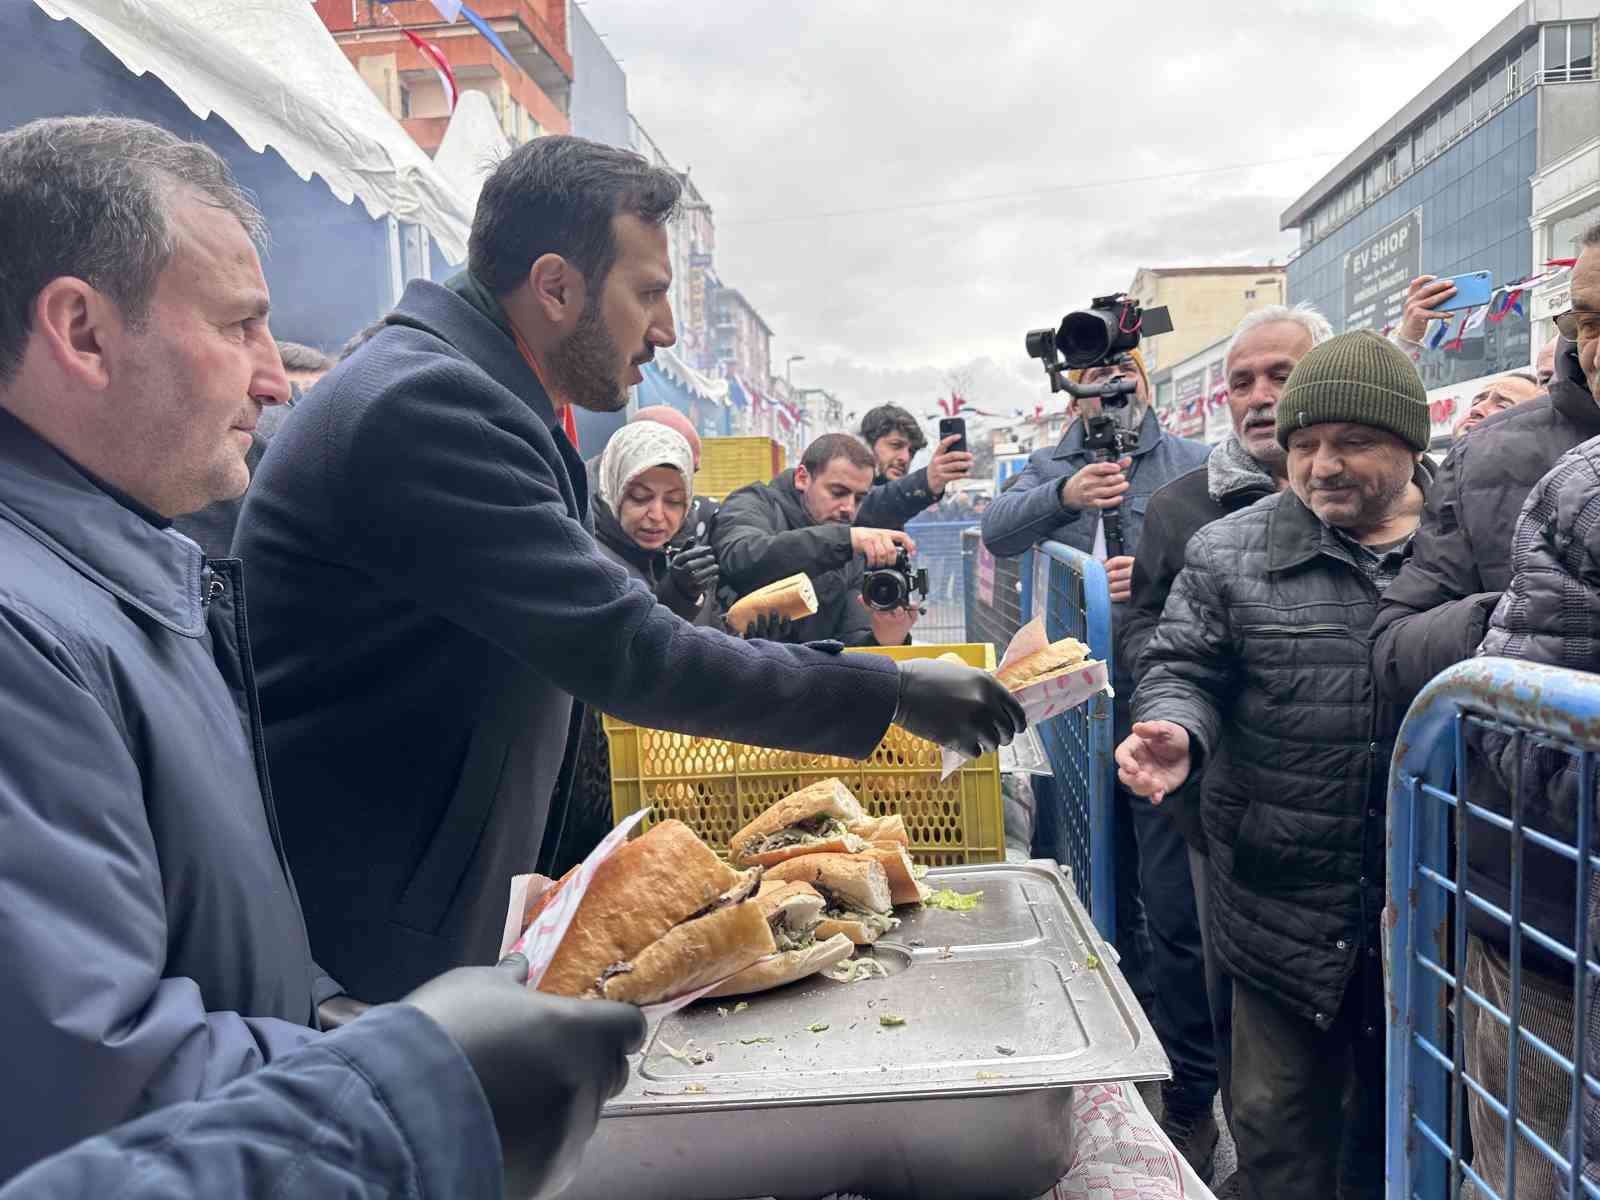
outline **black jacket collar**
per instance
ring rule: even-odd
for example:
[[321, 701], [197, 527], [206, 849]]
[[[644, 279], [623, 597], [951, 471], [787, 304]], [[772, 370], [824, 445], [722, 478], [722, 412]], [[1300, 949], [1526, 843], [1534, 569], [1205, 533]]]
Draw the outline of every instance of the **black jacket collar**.
[[1556, 372], [1549, 385], [1552, 404], [1560, 413], [1590, 435], [1600, 434], [1600, 406], [1590, 391], [1580, 363], [1576, 344], [1563, 338], [1557, 355]]
[[553, 430], [559, 427], [554, 407], [545, 389], [508, 332], [465, 297], [452, 290], [425, 280], [412, 280], [393, 311], [385, 319], [386, 324], [406, 326], [430, 333], [453, 346], [503, 387], [524, 400]]
[[[1323, 523], [1300, 499], [1291, 487], [1275, 495], [1276, 501], [1268, 520], [1268, 571], [1273, 573], [1295, 569], [1324, 553], [1349, 562], [1350, 554], [1335, 531]], [[1418, 465], [1414, 478], [1426, 495], [1433, 479], [1433, 464], [1425, 456]]]
[[582, 515], [589, 507], [589, 484], [584, 462], [561, 428], [554, 407], [542, 383], [520, 351], [508, 328], [480, 310], [477, 298], [421, 279], [412, 281], [384, 323], [418, 329], [449, 344], [508, 391], [522, 400], [549, 428], [563, 460]]
[[817, 524], [811, 518], [804, 506], [800, 493], [795, 484], [795, 472], [792, 468], [786, 470], [773, 479], [769, 486], [776, 502], [784, 514], [790, 529], [803, 529]]
[[100, 488], [62, 454], [7, 410], [0, 409], [0, 518], [11, 521], [91, 581], [170, 630], [183, 636], [198, 637], [206, 628], [201, 597], [204, 560], [199, 546], [172, 528], [155, 526]]

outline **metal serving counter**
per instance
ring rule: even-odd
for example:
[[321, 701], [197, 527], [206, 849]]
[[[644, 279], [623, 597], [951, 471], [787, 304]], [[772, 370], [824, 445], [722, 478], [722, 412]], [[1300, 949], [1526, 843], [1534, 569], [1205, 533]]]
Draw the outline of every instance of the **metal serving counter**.
[[973, 910], [914, 909], [869, 952], [889, 974], [848, 984], [821, 976], [746, 1000], [702, 1001], [654, 1028], [625, 1091], [607, 1107], [576, 1183], [562, 1200], [733, 1200], [754, 1196], [812, 1198], [838, 1191], [861, 1192], [875, 1199], [1029, 1200], [1052, 1188], [1071, 1160], [1071, 1087], [1082, 1083], [1165, 1078], [1169, 1069], [1159, 1044], [1064, 874], [1053, 862], [945, 867], [928, 873], [930, 886], [984, 894]]

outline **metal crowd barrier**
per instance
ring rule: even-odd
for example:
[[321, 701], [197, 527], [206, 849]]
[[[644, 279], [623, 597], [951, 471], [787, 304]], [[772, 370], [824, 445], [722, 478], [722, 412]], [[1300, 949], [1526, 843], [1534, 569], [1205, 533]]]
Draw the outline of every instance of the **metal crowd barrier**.
[[965, 636], [968, 641], [993, 643], [1000, 653], [1031, 613], [1031, 551], [1019, 558], [996, 558], [983, 546], [978, 528], [974, 526], [962, 531], [961, 538], [965, 590]]
[[[1111, 699], [1101, 695], [1087, 706], [1052, 719], [1038, 731], [1053, 771], [1051, 778], [1035, 777], [1036, 817], [1035, 850], [1071, 867], [1077, 889], [1104, 938], [1115, 939], [1115, 899], [1113, 715]], [[1052, 541], [1015, 559], [993, 558], [983, 547], [976, 528], [963, 532], [966, 597], [966, 640], [992, 642], [1000, 652], [1024, 622], [1043, 610], [1049, 638], [1077, 637], [1111, 667], [1113, 654], [1108, 586], [1103, 566], [1089, 556]]]
[[[1083, 706], [1050, 719], [1038, 731], [1054, 772], [1054, 805], [1041, 805], [1040, 819], [1054, 839], [1056, 860], [1071, 865], [1078, 890], [1101, 934], [1110, 942], [1116, 935], [1115, 888], [1113, 700], [1102, 693]], [[1093, 657], [1113, 667], [1111, 608], [1105, 569], [1094, 557], [1052, 540], [1035, 550], [1032, 566], [1034, 612], [1043, 609], [1047, 633], [1052, 641], [1071, 636], [1088, 645]], [[1050, 822], [1044, 811], [1048, 806], [1055, 819]]]
[[913, 642], [925, 644], [957, 643], [966, 640], [963, 544], [963, 531], [976, 528], [976, 521], [942, 521], [918, 519], [908, 524], [905, 529], [917, 545], [913, 565], [927, 570], [929, 587], [924, 614], [913, 629]]
[[[1600, 981], [1585, 910], [1600, 864], [1593, 850], [1596, 756], [1600, 749], [1600, 676], [1494, 657], [1459, 663], [1433, 680], [1411, 707], [1400, 733], [1390, 775], [1388, 901], [1385, 921], [1391, 1016], [1388, 1047], [1387, 1170], [1388, 1196], [1434, 1200], [1461, 1196], [1463, 1179], [1471, 1179], [1482, 1200], [1514, 1200], [1519, 1164], [1537, 1170], [1544, 1159], [1563, 1198], [1600, 1197], [1600, 1189], [1573, 1166], [1581, 1164], [1581, 1098], [1600, 1096], [1600, 1081], [1573, 1066], [1585, 1063], [1589, 1004]], [[1469, 841], [1492, 827], [1509, 838], [1509, 911], [1471, 886], [1467, 870]], [[1571, 869], [1579, 901], [1562, 929], [1540, 929], [1525, 917], [1524, 881]], [[1468, 967], [1468, 913], [1505, 931], [1509, 944], [1504, 967], [1486, 974], [1481, 949]], [[1567, 765], [1575, 769], [1577, 804], [1545, 805], [1548, 779]], [[1515, 797], [1505, 814], [1477, 803], [1490, 795], [1472, 779], [1493, 769], [1496, 795]], [[1467, 1022], [1492, 1033], [1493, 1060], [1480, 1050], [1468, 1059]], [[1569, 968], [1573, 1019], [1565, 1017], [1565, 982], [1549, 972], [1558, 960]], [[1485, 1179], [1487, 1147], [1505, 1159], [1503, 1179]], [[1545, 969], [1524, 969], [1527, 954], [1545, 955]]]

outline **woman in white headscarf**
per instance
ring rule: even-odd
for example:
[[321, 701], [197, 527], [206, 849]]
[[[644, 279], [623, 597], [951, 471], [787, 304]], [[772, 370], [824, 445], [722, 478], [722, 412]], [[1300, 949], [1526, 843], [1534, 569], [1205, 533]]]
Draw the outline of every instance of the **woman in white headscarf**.
[[695, 624], [716, 624], [717, 565], [709, 544], [692, 544], [669, 551], [668, 547], [681, 528], [693, 497], [693, 450], [679, 431], [651, 421], [626, 424], [610, 438], [599, 464], [599, 501], [594, 507], [596, 535], [603, 551], [653, 591], [660, 602]]
[[[716, 600], [716, 562], [708, 544], [692, 544], [668, 551], [690, 508], [694, 470], [692, 449], [679, 431], [656, 422], [628, 423], [610, 437], [598, 467], [598, 495], [593, 506], [597, 542], [604, 553], [655, 593], [658, 601], [694, 624], [721, 626]], [[571, 788], [555, 853], [554, 868], [559, 875], [582, 860], [612, 827], [609, 745], [598, 712], [586, 708]]]

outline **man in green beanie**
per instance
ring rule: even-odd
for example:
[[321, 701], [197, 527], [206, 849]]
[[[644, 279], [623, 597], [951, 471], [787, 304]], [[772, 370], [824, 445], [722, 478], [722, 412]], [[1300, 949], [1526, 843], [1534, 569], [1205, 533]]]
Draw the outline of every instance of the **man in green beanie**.
[[1383, 1189], [1384, 1035], [1379, 919], [1384, 897], [1384, 817], [1388, 762], [1399, 715], [1375, 705], [1368, 635], [1379, 598], [1405, 559], [1431, 474], [1422, 457], [1431, 432], [1426, 393], [1410, 359], [1384, 339], [1363, 330], [1335, 337], [1307, 352], [1287, 379], [1277, 410], [1277, 439], [1286, 451], [1289, 488], [1205, 526], [1191, 540], [1160, 622], [1144, 653], [1131, 734], [1116, 750], [1120, 776], [1127, 788], [1158, 803], [1197, 779], [1213, 874], [1212, 931], [1224, 969], [1234, 980], [1232, 1111], [1242, 1195], [1248, 1198], [1380, 1197]]

